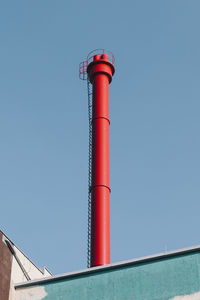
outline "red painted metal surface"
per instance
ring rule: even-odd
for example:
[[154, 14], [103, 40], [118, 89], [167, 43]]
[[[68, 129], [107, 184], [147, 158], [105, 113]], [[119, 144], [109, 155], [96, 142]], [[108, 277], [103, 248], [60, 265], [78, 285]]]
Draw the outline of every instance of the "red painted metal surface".
[[109, 127], [110, 123], [109, 118], [109, 84], [112, 80], [112, 76], [114, 73], [114, 66], [109, 60], [108, 55], [104, 54], [100, 55], [95, 55], [87, 68], [89, 79], [93, 86], [93, 102], [92, 125], [92, 184], [91, 188], [92, 200], [91, 227], [91, 266], [105, 265], [110, 263], [110, 181], [109, 158]]

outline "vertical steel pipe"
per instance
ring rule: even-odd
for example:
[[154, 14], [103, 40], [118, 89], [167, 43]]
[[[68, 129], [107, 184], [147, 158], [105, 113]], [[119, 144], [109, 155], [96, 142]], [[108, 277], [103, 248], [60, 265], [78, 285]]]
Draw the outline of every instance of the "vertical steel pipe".
[[108, 264], [110, 263], [110, 180], [109, 157], [109, 127], [110, 123], [109, 118], [109, 84], [112, 80], [112, 77], [114, 73], [114, 66], [109, 60], [106, 54], [95, 55], [93, 61], [88, 66], [87, 70], [89, 79], [93, 86], [93, 103], [92, 126], [92, 176], [91, 197], [92, 201], [91, 224], [91, 266], [96, 266]]

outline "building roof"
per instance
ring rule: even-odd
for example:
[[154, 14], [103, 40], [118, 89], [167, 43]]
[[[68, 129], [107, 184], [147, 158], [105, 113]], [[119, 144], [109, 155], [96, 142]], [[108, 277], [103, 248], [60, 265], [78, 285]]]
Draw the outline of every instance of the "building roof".
[[51, 275], [51, 273], [46, 266], [44, 266], [41, 268], [39, 268], [25, 253], [10, 239], [0, 228], [0, 233], [3, 235], [4, 239], [8, 240], [11, 244], [13, 246], [29, 261], [40, 273], [41, 271], [41, 274], [44, 274], [45, 270]]
[[180, 249], [172, 251], [164, 252], [157, 254], [134, 259], [130, 260], [123, 261], [116, 263], [95, 267], [69, 273], [65, 273], [56, 275], [53, 276], [40, 279], [33, 280], [23, 283], [19, 283], [15, 285], [16, 289], [24, 287], [32, 286], [36, 285], [40, 283], [44, 283], [56, 281], [70, 278], [77, 277], [84, 275], [96, 273], [105, 271], [119, 268], [128, 266], [135, 265], [147, 262], [153, 262], [157, 260], [166, 259], [192, 253], [199, 252], [200, 252], [200, 245], [196, 246], [194, 246]]

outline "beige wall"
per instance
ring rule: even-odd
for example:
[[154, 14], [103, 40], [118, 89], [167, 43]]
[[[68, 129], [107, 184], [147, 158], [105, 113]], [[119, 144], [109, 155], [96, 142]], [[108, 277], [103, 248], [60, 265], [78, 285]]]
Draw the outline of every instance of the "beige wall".
[[8, 241], [15, 253], [22, 266], [28, 275], [31, 280], [38, 279], [51, 276], [51, 274], [46, 268], [40, 269], [8, 238], [4, 233], [0, 231], [0, 300], [15, 300], [15, 295], [14, 284], [25, 282], [28, 281], [23, 271], [14, 255], [13, 255], [5, 242]]

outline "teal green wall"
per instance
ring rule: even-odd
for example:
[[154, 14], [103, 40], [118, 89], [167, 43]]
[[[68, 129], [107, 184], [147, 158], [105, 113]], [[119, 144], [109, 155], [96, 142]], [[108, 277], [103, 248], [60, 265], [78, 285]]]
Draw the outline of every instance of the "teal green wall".
[[48, 282], [42, 285], [45, 289], [47, 296], [43, 299], [48, 300], [101, 300], [148, 300], [166, 300], [175, 297], [173, 296], [191, 294], [200, 291], [200, 280], [199, 276], [200, 268], [200, 253], [197, 252], [159, 260], [150, 262], [129, 265], [125, 267], [120, 267], [100, 272], [93, 273], [66, 279]]

